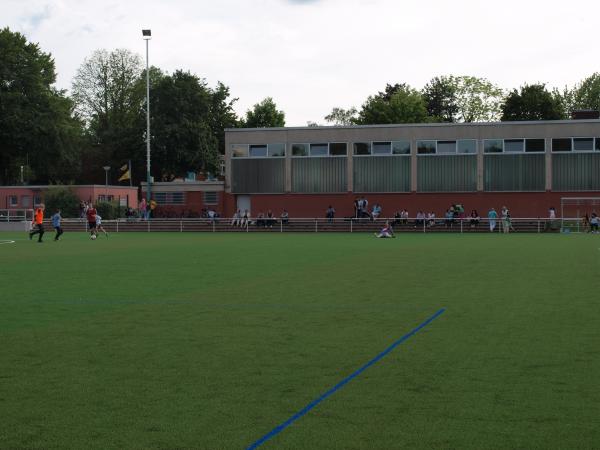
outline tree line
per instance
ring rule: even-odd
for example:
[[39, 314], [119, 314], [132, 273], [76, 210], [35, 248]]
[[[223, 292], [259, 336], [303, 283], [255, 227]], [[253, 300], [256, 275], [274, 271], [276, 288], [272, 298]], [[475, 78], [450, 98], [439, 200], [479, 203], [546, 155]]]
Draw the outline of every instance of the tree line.
[[[111, 181], [116, 182], [118, 169], [131, 160], [134, 184], [146, 179], [146, 71], [140, 56], [125, 49], [94, 51], [78, 68], [69, 93], [55, 88], [56, 72], [54, 58], [19, 33], [6, 28], [0, 30], [0, 184], [38, 184], [105, 183], [104, 165], [113, 168]], [[220, 82], [213, 88], [202, 78], [186, 70], [178, 70], [170, 74], [151, 66], [149, 73], [151, 90], [150, 101], [152, 161], [152, 176], [157, 180], [169, 181], [190, 171], [216, 172], [220, 157], [224, 152], [224, 128], [285, 126], [285, 114], [278, 109], [272, 98], [266, 98], [247, 111], [244, 117], [238, 117], [233, 109], [237, 98], [232, 98], [229, 87]]]
[[469, 76], [441, 76], [433, 78], [420, 91], [407, 84], [388, 84], [383, 91], [368, 97], [359, 110], [354, 106], [347, 109], [336, 107], [325, 117], [326, 121], [335, 125], [353, 125], [440, 122], [444, 123], [543, 120], [554, 120], [569, 119], [572, 111], [582, 109], [600, 110], [600, 73], [595, 73], [571, 88], [549, 90], [544, 83], [526, 84], [519, 88], [506, 92], [486, 79]]
[[[55, 88], [56, 72], [53, 58], [19, 33], [5, 28], [0, 30], [0, 184], [37, 183], [41, 184], [104, 183], [103, 165], [114, 168], [111, 181], [115, 182], [117, 169], [131, 160], [135, 185], [145, 178], [146, 145], [146, 71], [140, 56], [126, 49], [97, 50], [82, 62], [73, 80], [70, 92]], [[567, 119], [573, 109], [600, 109], [600, 73], [596, 73], [570, 88], [548, 90], [544, 83], [530, 84], [506, 92], [484, 78], [450, 75], [435, 77], [419, 90], [404, 83], [388, 84], [384, 90], [368, 97], [360, 108], [335, 108], [324, 118], [327, 123], [335, 125], [441, 122], [472, 122], [506, 120], [542, 120]], [[150, 102], [151, 124], [152, 174], [155, 179], [169, 181], [190, 171], [216, 172], [220, 156], [224, 154], [224, 129], [236, 127], [281, 127], [285, 125], [285, 115], [270, 97], [256, 104], [241, 117], [236, 116], [234, 105], [238, 99], [231, 96], [230, 88], [219, 81], [213, 88], [202, 77], [182, 69], [169, 73], [152, 66], [149, 71], [151, 90]]]

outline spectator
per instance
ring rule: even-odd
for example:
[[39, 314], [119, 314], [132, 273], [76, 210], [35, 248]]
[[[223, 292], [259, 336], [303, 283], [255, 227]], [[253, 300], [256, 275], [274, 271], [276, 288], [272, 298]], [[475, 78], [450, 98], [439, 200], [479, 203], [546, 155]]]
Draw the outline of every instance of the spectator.
[[396, 211], [394, 215], [394, 218], [393, 225], [400, 225], [402, 217], [402, 212], [400, 211]]
[[246, 209], [241, 219], [240, 224], [241, 227], [245, 227], [249, 225], [250, 219], [250, 214], [248, 210]]
[[432, 211], [427, 214], [427, 226], [430, 227], [434, 227], [435, 225], [435, 213]]
[[452, 207], [446, 211], [445, 216], [445, 224], [447, 228], [451, 228], [453, 226], [454, 220], [454, 211]]
[[408, 210], [404, 209], [401, 214], [402, 214], [402, 224], [406, 225], [407, 223], [408, 225], [409, 214]]
[[582, 224], [583, 232], [589, 232], [590, 230], [590, 219], [588, 213], [585, 213], [584, 217], [582, 219]]
[[335, 209], [331, 206], [333, 205], [329, 205], [328, 209], [326, 211], [326, 217], [328, 222], [331, 223], [332, 223], [335, 215]]
[[267, 226], [271, 229], [275, 221], [273, 215], [272, 211], [269, 209], [267, 212], [266, 217], [265, 226]]
[[289, 221], [289, 215], [286, 209], [284, 209], [280, 216], [281, 218], [281, 222], [283, 225], [287, 225]]
[[231, 226], [239, 226], [241, 221], [241, 211], [238, 209], [234, 214], [231, 222]]
[[360, 208], [359, 205], [359, 199], [357, 198], [356, 197], [353, 203], [354, 213], [354, 217], [357, 218], [359, 217]]
[[418, 211], [415, 222], [415, 228], [418, 227], [423, 227], [425, 223], [425, 214], [422, 212], [424, 211]]
[[259, 211], [258, 215], [257, 213], [256, 226], [258, 227], [265, 226], [264, 213], [263, 215], [262, 211]]
[[599, 230], [600, 220], [596, 212], [592, 212], [591, 217], [589, 221], [590, 225], [590, 229], [591, 233], [595, 234], [599, 234]]
[[474, 208], [471, 212], [470, 217], [470, 227], [472, 228], [476, 228], [478, 225], [480, 221], [480, 218], [477, 211]]
[[380, 205], [377, 203], [373, 205], [371, 216], [372, 220], [375, 221], [380, 217], [382, 209]]
[[147, 209], [147, 205], [145, 197], [144, 199], [143, 197], [141, 201], [139, 204], [139, 214], [142, 219], [146, 219]]
[[498, 217], [498, 215], [494, 208], [492, 207], [488, 212], [489, 228], [492, 233], [495, 229], [496, 225], [496, 221]]
[[501, 211], [502, 227], [502, 231], [505, 233], [509, 233], [510, 228], [510, 224], [509, 211], [507, 207], [503, 206]]

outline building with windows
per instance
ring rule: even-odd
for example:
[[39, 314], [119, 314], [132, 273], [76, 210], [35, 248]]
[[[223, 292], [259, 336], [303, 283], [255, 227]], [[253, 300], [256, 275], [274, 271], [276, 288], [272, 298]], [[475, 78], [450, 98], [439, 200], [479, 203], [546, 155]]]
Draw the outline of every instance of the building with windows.
[[[138, 201], [137, 187], [105, 185], [68, 185], [80, 200], [94, 203], [106, 201], [111, 202], [115, 202], [124, 207], [129, 207], [136, 208]], [[43, 202], [46, 192], [54, 187], [49, 185], [23, 185], [21, 186], [0, 186], [0, 209], [13, 210], [19, 210], [32, 209], [36, 205]]]
[[[155, 212], [155, 217], [163, 217], [167, 218], [182, 217], [199, 217], [208, 210], [212, 209], [221, 215], [225, 213], [224, 190], [224, 181], [216, 180], [201, 180], [189, 179], [169, 182], [155, 182], [151, 184], [152, 197], [157, 204]], [[146, 197], [146, 193], [147, 189], [146, 182], [141, 182], [142, 197]]]
[[600, 119], [581, 120], [448, 124], [423, 124], [247, 129], [227, 129], [225, 134], [226, 144], [224, 213], [229, 216], [237, 209], [249, 209], [253, 214], [270, 209], [277, 214], [285, 207], [292, 217], [322, 217], [330, 204], [335, 207], [339, 218], [353, 215], [353, 200], [362, 195], [372, 203], [382, 204], [384, 216], [391, 216], [396, 210], [407, 209], [412, 217], [418, 210], [432, 211], [440, 215], [452, 204], [461, 203], [467, 212], [476, 208], [481, 216], [491, 207], [508, 206], [515, 217], [546, 217], [549, 207], [560, 205], [560, 198], [570, 196], [598, 196], [600, 192]]

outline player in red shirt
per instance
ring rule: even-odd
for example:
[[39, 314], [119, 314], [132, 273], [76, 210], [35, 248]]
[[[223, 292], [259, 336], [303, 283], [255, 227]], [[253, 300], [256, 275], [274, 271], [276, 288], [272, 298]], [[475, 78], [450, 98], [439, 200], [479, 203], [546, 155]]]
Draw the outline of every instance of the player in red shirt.
[[95, 208], [94, 208], [92, 204], [90, 204], [86, 212], [86, 213], [90, 235], [95, 235], [97, 226], [96, 223], [96, 216], [97, 212]]

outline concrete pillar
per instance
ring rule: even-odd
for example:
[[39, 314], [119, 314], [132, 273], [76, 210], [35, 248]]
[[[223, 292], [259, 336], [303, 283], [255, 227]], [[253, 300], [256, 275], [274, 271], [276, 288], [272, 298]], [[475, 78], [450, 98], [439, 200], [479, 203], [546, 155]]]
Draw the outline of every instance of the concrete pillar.
[[410, 156], [411, 160], [411, 175], [410, 188], [411, 192], [416, 192], [418, 185], [418, 161], [416, 141], [415, 139], [411, 139], [411, 152]]
[[477, 154], [477, 191], [481, 193], [484, 189], [484, 151], [483, 140], [479, 139], [476, 142]]
[[287, 194], [292, 191], [292, 148], [291, 144], [287, 143], [286, 144], [285, 162], [284, 181], [284, 190]]
[[353, 192], [353, 143], [349, 142], [348, 141], [347, 146], [348, 151], [347, 152], [347, 192]]
[[545, 158], [545, 172], [546, 175], [545, 180], [545, 187], [546, 191], [552, 191], [552, 176], [553, 172], [552, 167], [552, 151], [551, 153], [552, 145], [552, 138], [545, 138], [545, 151], [546, 149]]

